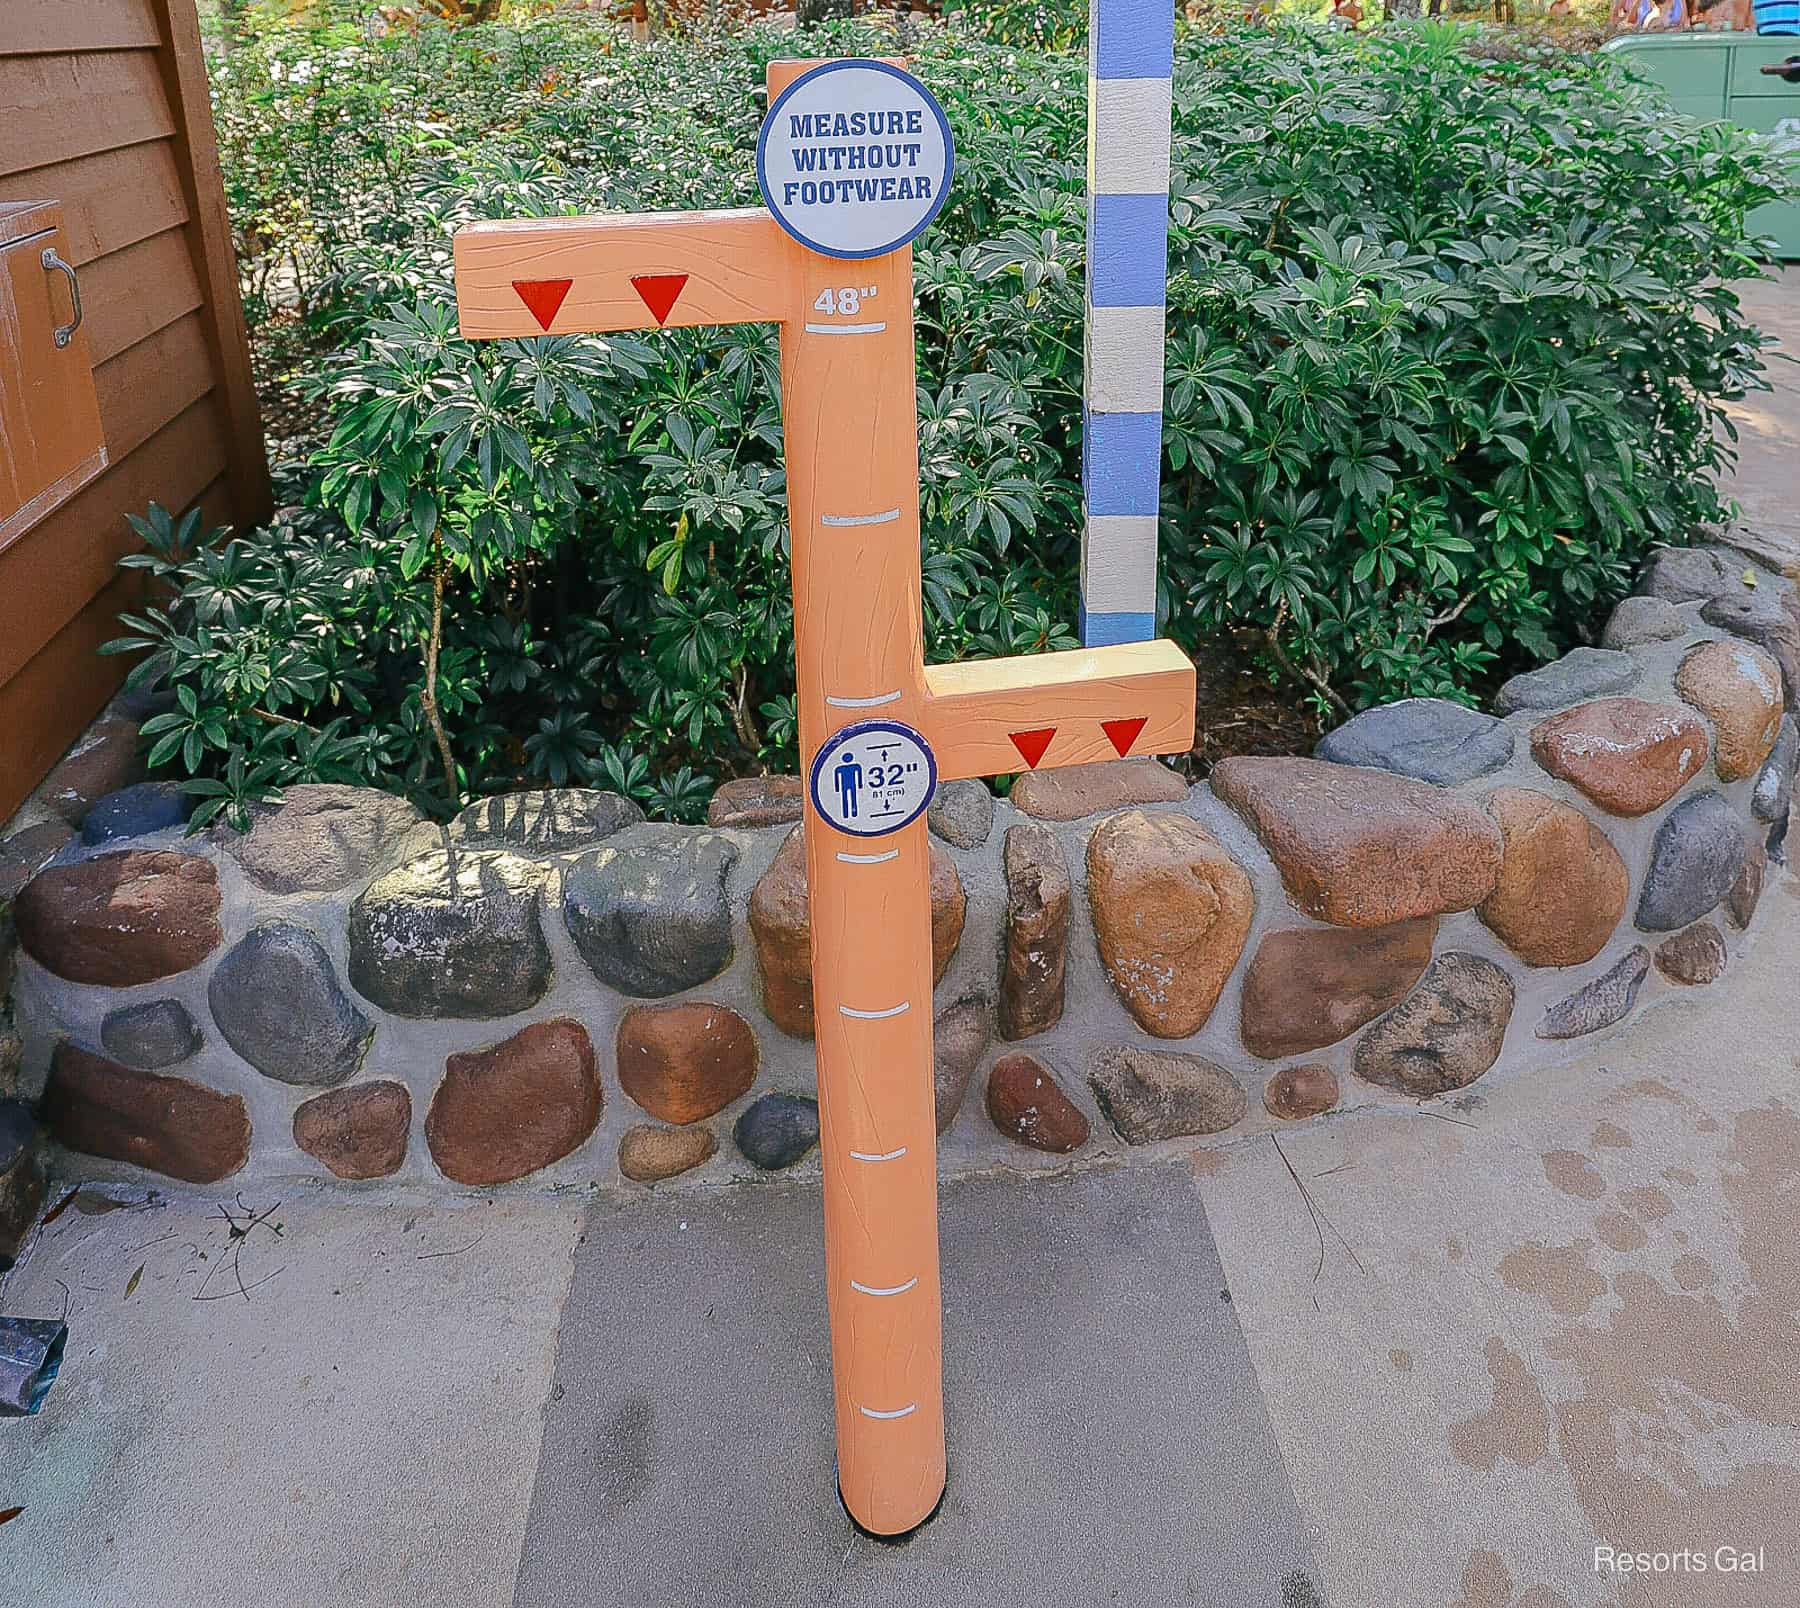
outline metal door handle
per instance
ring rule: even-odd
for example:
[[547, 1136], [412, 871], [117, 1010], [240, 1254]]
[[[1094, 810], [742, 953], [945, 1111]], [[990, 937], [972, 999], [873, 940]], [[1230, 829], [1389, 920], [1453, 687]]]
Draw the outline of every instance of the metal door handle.
[[67, 277], [70, 291], [73, 315], [71, 323], [54, 329], [53, 342], [58, 350], [67, 348], [83, 321], [83, 309], [78, 276], [74, 267], [62, 259], [54, 247], [47, 247], [42, 251], [41, 262], [46, 271], [59, 271]]
[[1790, 84], [1800, 84], [1800, 56], [1791, 56], [1781, 63], [1763, 64], [1758, 71], [1763, 75], [1780, 77]]

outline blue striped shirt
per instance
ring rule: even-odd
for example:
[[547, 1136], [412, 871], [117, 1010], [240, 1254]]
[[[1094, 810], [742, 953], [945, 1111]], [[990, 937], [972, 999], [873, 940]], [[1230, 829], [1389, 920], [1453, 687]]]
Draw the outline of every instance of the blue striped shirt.
[[1800, 0], [1754, 0], [1753, 6], [1757, 33], [1765, 35], [1800, 35]]

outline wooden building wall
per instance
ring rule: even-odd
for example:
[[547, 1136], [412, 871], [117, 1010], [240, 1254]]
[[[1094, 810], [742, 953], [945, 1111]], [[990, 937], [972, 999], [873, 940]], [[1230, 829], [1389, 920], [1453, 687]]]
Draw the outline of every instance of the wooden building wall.
[[80, 272], [89, 342], [111, 467], [72, 498], [0, 549], [0, 820], [4, 820], [109, 698], [129, 663], [95, 655], [95, 646], [119, 634], [114, 616], [132, 603], [133, 575], [115, 564], [135, 543], [125, 518], [155, 500], [176, 511], [200, 505], [208, 523], [253, 523], [268, 517], [270, 494], [261, 424], [252, 383], [194, 0], [0, 0], [0, 199], [61, 201], [69, 256]]

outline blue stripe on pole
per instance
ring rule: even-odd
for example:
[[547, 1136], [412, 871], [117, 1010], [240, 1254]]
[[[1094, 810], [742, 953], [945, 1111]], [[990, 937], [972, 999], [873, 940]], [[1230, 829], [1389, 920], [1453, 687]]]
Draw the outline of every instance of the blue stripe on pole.
[[1084, 411], [1083, 472], [1088, 516], [1131, 515], [1157, 515], [1159, 502], [1161, 413], [1094, 414]]
[[1091, 196], [1088, 226], [1089, 300], [1096, 306], [1159, 306], [1165, 302], [1168, 205], [1167, 194]]
[[1090, 46], [1092, 70], [1097, 79], [1171, 77], [1174, 22], [1174, 0], [1090, 0]]
[[1084, 606], [1080, 613], [1080, 638], [1085, 647], [1098, 647], [1151, 640], [1155, 631], [1155, 612], [1088, 612]]

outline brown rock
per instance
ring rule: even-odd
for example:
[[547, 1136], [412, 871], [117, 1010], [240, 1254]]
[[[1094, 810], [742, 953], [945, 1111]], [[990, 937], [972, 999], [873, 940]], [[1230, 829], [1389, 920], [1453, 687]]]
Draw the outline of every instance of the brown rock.
[[1708, 985], [1718, 980], [1724, 973], [1727, 961], [1724, 939], [1716, 926], [1709, 922], [1700, 922], [1670, 937], [1656, 947], [1654, 959], [1657, 970], [1672, 982], [1683, 985]]
[[1532, 754], [1542, 769], [1572, 784], [1604, 810], [1623, 817], [1637, 817], [1663, 805], [1705, 767], [1709, 751], [1706, 729], [1689, 711], [1674, 706], [1621, 697], [1585, 703], [1540, 722], [1531, 731]]
[[72, 840], [74, 833], [66, 822], [58, 819], [29, 825], [0, 842], [0, 906], [10, 900]]
[[1269, 1114], [1283, 1120], [1297, 1120], [1322, 1114], [1334, 1108], [1341, 1097], [1338, 1076], [1328, 1067], [1318, 1063], [1283, 1068], [1269, 1079], [1264, 1089], [1264, 1105]]
[[1606, 835], [1577, 808], [1537, 791], [1506, 786], [1489, 795], [1485, 804], [1500, 826], [1506, 849], [1500, 877], [1494, 893], [1478, 907], [1477, 914], [1528, 966], [1563, 967], [1585, 963], [1601, 953], [1623, 916], [1630, 894], [1630, 878], [1625, 863]]
[[647, 1124], [632, 1126], [621, 1138], [618, 1160], [621, 1172], [634, 1181], [645, 1183], [661, 1181], [700, 1166], [717, 1151], [717, 1139], [708, 1127], [662, 1128]]
[[1098, 945], [1109, 979], [1138, 1024], [1156, 1037], [1181, 1038], [1198, 1030], [1209, 1017], [1243, 949], [1254, 912], [1254, 890], [1249, 876], [1207, 829], [1187, 816], [1131, 810], [1108, 818], [1092, 833], [1087, 850], [1088, 897]]
[[1225, 1131], [1242, 1119], [1248, 1107], [1248, 1096], [1229, 1072], [1204, 1057], [1170, 1051], [1145, 1049], [1127, 1044], [1097, 1048], [1089, 1057], [1088, 1081], [1104, 1114], [1119, 1136], [1132, 1145]]
[[1467, 1085], [1486, 1072], [1499, 1056], [1515, 1000], [1513, 981], [1503, 969], [1484, 957], [1449, 951], [1435, 959], [1409, 998], [1371, 1026], [1355, 1047], [1354, 1069], [1358, 1077], [1421, 1099]]
[[1683, 657], [1675, 682], [1678, 695], [1710, 720], [1714, 729], [1714, 761], [1719, 780], [1730, 783], [1756, 773], [1775, 745], [1784, 708], [1782, 667], [1768, 652], [1748, 642], [1709, 641], [1696, 646]]
[[1290, 929], [1265, 935], [1246, 972], [1240, 1007], [1240, 1034], [1247, 1049], [1261, 1058], [1274, 1059], [1323, 1047], [1345, 1037], [1400, 1002], [1419, 979], [1431, 958], [1439, 920], [1429, 917], [1377, 929]]
[[800, 821], [803, 815], [804, 795], [801, 780], [798, 776], [774, 775], [732, 779], [718, 788], [709, 805], [707, 820], [709, 826], [725, 828], [760, 828]]
[[215, 866], [202, 856], [170, 850], [128, 850], [42, 871], [21, 893], [13, 909], [20, 939], [27, 953], [53, 973], [73, 982], [119, 987], [148, 983], [189, 969], [213, 951], [221, 942], [220, 895]]
[[1024, 1039], [1052, 1028], [1063, 1016], [1064, 984], [1069, 928], [1071, 884], [1063, 853], [1054, 835], [1044, 826], [1024, 822], [1007, 828], [1003, 856], [1007, 893], [1005, 944], [1000, 990], [1000, 1033], [1009, 1040]]
[[934, 1098], [936, 1130], [940, 1135], [946, 1132], [958, 1114], [975, 1071], [995, 1032], [995, 1013], [992, 1000], [983, 994], [971, 994], [959, 999], [938, 1014], [933, 1025], [934, 1067]]
[[342, 1179], [361, 1180], [389, 1177], [398, 1171], [406, 1156], [412, 1109], [410, 1094], [405, 1085], [390, 1081], [372, 1081], [330, 1091], [302, 1103], [293, 1114], [293, 1134], [296, 1145]]
[[447, 1177], [466, 1186], [487, 1187], [520, 1178], [572, 1153], [594, 1132], [602, 1110], [602, 1091], [593, 1047], [586, 1031], [576, 1021], [561, 1018], [529, 1026], [489, 1049], [451, 1055], [425, 1121], [425, 1135], [434, 1160]]
[[1725, 905], [1728, 918], [1738, 930], [1747, 929], [1759, 904], [1765, 883], [1769, 851], [1764, 843], [1757, 841], [1746, 855], [1743, 866], [1726, 896]]
[[134, 1070], [64, 1042], [56, 1050], [41, 1107], [42, 1118], [58, 1142], [72, 1150], [125, 1162], [191, 1183], [211, 1185], [238, 1171], [248, 1158], [251, 1128], [244, 1100], [183, 1078]]
[[46, 1185], [41, 1131], [24, 1100], [0, 1099], [0, 1273], [9, 1270], [14, 1264], [42, 1206]]
[[1179, 802], [1186, 798], [1187, 781], [1154, 758], [1138, 757], [1106, 762], [1029, 772], [1016, 779], [1009, 796], [1014, 806], [1026, 814], [1042, 820], [1069, 821], [1131, 805]]
[[716, 1113], [751, 1088], [758, 1068], [758, 1043], [749, 1023], [730, 1008], [702, 1000], [668, 1005], [631, 1007], [620, 1020], [616, 1043], [619, 1081], [625, 1093], [644, 1109], [665, 1122], [684, 1126]]
[[1001, 1058], [990, 1071], [987, 1089], [987, 1110], [997, 1130], [1029, 1147], [1053, 1153], [1067, 1153], [1079, 1148], [1090, 1136], [1090, 1121], [1070, 1100], [1051, 1073], [1029, 1054], [1016, 1053]]
[[[765, 1011], [783, 1031], [802, 1039], [814, 1036], [811, 984], [809, 909], [803, 827], [793, 828], [750, 895], [748, 915], [762, 978]], [[957, 869], [947, 853], [932, 841], [929, 851], [934, 985], [943, 978], [960, 939], [966, 913], [966, 898]]]
[[1291, 902], [1305, 913], [1334, 925], [1367, 928], [1471, 908], [1491, 894], [1499, 875], [1503, 847], [1498, 827], [1477, 805], [1447, 789], [1396, 774], [1308, 759], [1233, 757], [1216, 764], [1210, 778], [1214, 792], [1251, 825], [1274, 860]]
[[53, 769], [38, 790], [37, 796], [68, 823], [78, 827], [92, 804], [105, 795], [144, 779], [146, 772], [137, 751], [139, 727], [130, 721], [110, 718], [98, 721]]

